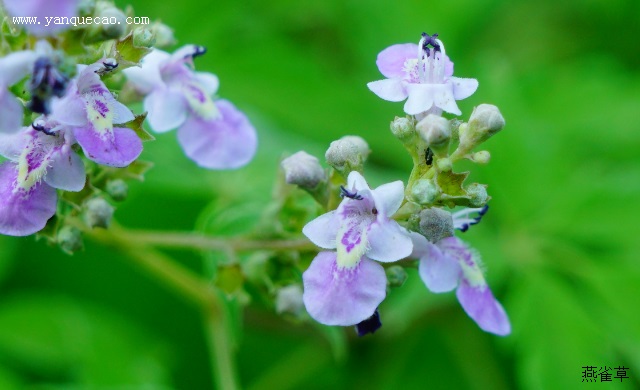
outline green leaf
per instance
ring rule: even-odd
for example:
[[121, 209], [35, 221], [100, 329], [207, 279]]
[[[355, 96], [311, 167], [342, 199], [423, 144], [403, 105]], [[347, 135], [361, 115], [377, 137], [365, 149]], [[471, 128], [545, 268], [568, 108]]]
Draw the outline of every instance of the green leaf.
[[139, 138], [143, 141], [152, 141], [156, 138], [143, 128], [144, 119], [145, 121], [147, 114], [146, 112], [140, 115], [136, 115], [134, 119], [124, 124], [124, 126], [131, 129], [135, 131]]
[[116, 49], [116, 59], [120, 65], [119, 68], [120, 70], [137, 65], [141, 60], [145, 56], [152, 50], [148, 48], [135, 46], [133, 42], [133, 33], [131, 32], [125, 37], [118, 40], [115, 47]]

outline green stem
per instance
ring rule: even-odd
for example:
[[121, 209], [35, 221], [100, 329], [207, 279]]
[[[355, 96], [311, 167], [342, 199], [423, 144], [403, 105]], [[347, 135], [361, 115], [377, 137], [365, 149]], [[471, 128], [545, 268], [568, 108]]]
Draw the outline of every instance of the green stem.
[[253, 240], [234, 238], [217, 238], [195, 233], [150, 231], [128, 231], [127, 236], [129, 240], [142, 244], [152, 245], [157, 247], [190, 249], [247, 251], [263, 249], [270, 250], [297, 250], [308, 251], [317, 250], [316, 246], [306, 239], [278, 240]]
[[212, 372], [216, 373], [214, 380], [216, 385], [215, 389], [228, 390], [234, 390], [239, 388], [235, 371], [233, 356], [233, 349], [230, 342], [231, 338], [229, 334], [228, 328], [224, 317], [213, 312], [207, 312], [205, 316], [206, 335], [209, 343], [209, 350], [211, 353]]

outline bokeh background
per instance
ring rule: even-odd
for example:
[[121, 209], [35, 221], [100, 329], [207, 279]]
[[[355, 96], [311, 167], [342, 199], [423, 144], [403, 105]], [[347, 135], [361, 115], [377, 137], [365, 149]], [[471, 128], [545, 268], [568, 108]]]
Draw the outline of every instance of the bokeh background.
[[[350, 133], [366, 138], [373, 151], [368, 168], [373, 185], [408, 177], [411, 161], [388, 131], [388, 122], [402, 112], [402, 104], [382, 101], [367, 90], [365, 83], [382, 78], [375, 65], [376, 53], [394, 43], [417, 42], [422, 31], [439, 33], [460, 77], [476, 77], [481, 85], [474, 95], [458, 104], [466, 119], [477, 104], [490, 103], [499, 106], [508, 124], [504, 131], [485, 144], [493, 157], [489, 166], [473, 166], [470, 180], [489, 184], [492, 208], [481, 224], [463, 236], [483, 254], [489, 283], [512, 319], [513, 335], [503, 338], [484, 333], [465, 315], [452, 294], [430, 295], [414, 271], [403, 288], [394, 290], [381, 307], [384, 325], [375, 335], [357, 339], [350, 328], [336, 333], [308, 324], [291, 324], [258, 303], [235, 315], [242, 328], [234, 334], [240, 383], [249, 389], [568, 389], [581, 387], [583, 366], [628, 367], [629, 380], [593, 385], [628, 389], [640, 387], [640, 269], [640, 134], [638, 120], [640, 105], [640, 2], [633, 0], [399, 1], [187, 0], [134, 0], [117, 5], [133, 4], [137, 15], [158, 19], [173, 27], [179, 42], [207, 45], [209, 54], [197, 60], [198, 69], [216, 73], [222, 82], [219, 93], [247, 112], [257, 128], [261, 142], [257, 160], [235, 172], [204, 172], [183, 156], [172, 133], [147, 144], [143, 158], [157, 163], [144, 182], [131, 185], [129, 199], [115, 213], [119, 223], [132, 228], [190, 230], [215, 213], [230, 222], [248, 216], [232, 206], [249, 202], [248, 210], [259, 209], [268, 197], [281, 155], [303, 149], [321, 156], [331, 140]], [[117, 250], [87, 242], [85, 251], [70, 257], [34, 238], [0, 238], [0, 389], [206, 389], [214, 387], [200, 312], [141, 270]], [[176, 251], [169, 253], [196, 272], [205, 272], [200, 252]]]

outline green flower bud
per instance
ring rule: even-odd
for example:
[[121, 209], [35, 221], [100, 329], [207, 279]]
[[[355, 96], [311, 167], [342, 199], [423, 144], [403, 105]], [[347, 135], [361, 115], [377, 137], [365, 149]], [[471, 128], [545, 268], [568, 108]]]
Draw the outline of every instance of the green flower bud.
[[427, 205], [433, 203], [436, 199], [438, 195], [438, 191], [437, 187], [433, 181], [428, 179], [421, 179], [416, 181], [413, 185], [411, 189], [411, 197], [414, 202], [423, 205]]
[[452, 170], [452, 163], [450, 159], [448, 158], [444, 158], [437, 160], [437, 165], [438, 169], [442, 172], [448, 172]]
[[120, 202], [125, 200], [127, 196], [128, 192], [128, 186], [124, 180], [120, 179], [112, 180], [107, 182], [105, 190], [113, 200]]
[[176, 42], [172, 29], [166, 25], [157, 21], [151, 28], [153, 34], [155, 38], [155, 47], [160, 48], [165, 48], [174, 45]]
[[451, 213], [439, 208], [430, 208], [423, 210], [420, 214], [420, 222], [419, 224], [421, 233], [431, 242], [435, 243], [444, 238], [452, 236], [454, 235], [453, 219]]
[[298, 285], [291, 285], [280, 288], [277, 292], [275, 303], [277, 313], [280, 314], [289, 313], [297, 316], [303, 312], [304, 308], [304, 304], [302, 298], [303, 293], [302, 288]]
[[57, 236], [57, 241], [61, 249], [68, 254], [72, 254], [78, 251], [83, 249], [83, 243], [82, 234], [80, 230], [74, 227], [66, 225], [59, 230]]
[[[100, 25], [102, 32], [102, 36], [106, 39], [117, 39], [123, 36], [126, 32], [127, 27], [126, 20], [126, 15], [120, 10], [114, 7], [106, 7], [96, 17], [101, 19], [104, 22]], [[103, 23], [108, 19], [109, 23]], [[111, 22], [115, 21], [115, 23]]]
[[468, 127], [465, 131], [460, 133], [460, 138], [461, 146], [464, 145], [464, 149], [469, 151], [501, 130], [505, 126], [505, 121], [499, 110], [496, 106], [487, 104], [481, 104], [475, 108], [469, 120]]
[[109, 226], [115, 210], [104, 198], [93, 198], [86, 202], [84, 216], [85, 222], [90, 228], [98, 227], [107, 228]]
[[488, 202], [489, 198], [486, 188], [486, 185], [481, 184], [477, 183], [473, 183], [466, 188], [467, 193], [470, 197], [470, 207], [482, 207]]
[[386, 269], [385, 271], [387, 278], [388, 285], [391, 287], [400, 287], [404, 284], [408, 277], [407, 273], [404, 268], [398, 265], [393, 265]]
[[306, 189], [315, 189], [321, 182], [326, 181], [326, 176], [325, 171], [320, 164], [317, 158], [303, 151], [300, 151], [281, 161], [281, 166], [285, 174], [285, 179], [288, 184], [298, 185], [299, 186]]
[[397, 138], [404, 144], [411, 144], [413, 141], [416, 133], [415, 128], [411, 119], [404, 117], [397, 117], [390, 123], [390, 128], [393, 135]]
[[362, 171], [363, 165], [370, 151], [368, 144], [361, 137], [355, 136], [345, 136], [338, 140], [332, 142], [325, 155], [327, 163], [338, 171], [345, 175], [352, 171]]
[[136, 47], [145, 47], [149, 48], [154, 46], [156, 39], [152, 31], [144, 27], [138, 27], [133, 30], [133, 45]]
[[473, 161], [479, 164], [487, 164], [490, 160], [490, 153], [487, 151], [481, 151], [474, 153], [471, 157], [472, 161]]

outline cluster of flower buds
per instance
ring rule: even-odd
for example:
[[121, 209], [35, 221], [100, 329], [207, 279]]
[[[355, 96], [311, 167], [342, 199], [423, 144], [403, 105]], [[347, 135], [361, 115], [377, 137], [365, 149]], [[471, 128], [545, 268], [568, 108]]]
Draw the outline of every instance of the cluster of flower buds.
[[300, 151], [282, 162], [288, 183], [297, 185], [312, 193], [318, 188], [329, 193], [314, 198], [329, 200], [320, 203], [327, 212], [305, 225], [302, 231], [317, 246], [326, 250], [319, 253], [303, 274], [303, 302], [311, 317], [326, 325], [355, 326], [359, 336], [379, 329], [384, 314], [379, 308], [389, 287], [400, 287], [407, 276], [403, 267], [417, 267], [421, 278], [430, 291], [440, 293], [454, 290], [463, 309], [484, 331], [504, 336], [511, 332], [510, 323], [503, 307], [494, 297], [485, 280], [479, 255], [455, 235], [455, 231], [464, 232], [479, 222], [488, 210], [486, 185], [476, 183], [464, 185], [468, 172], [455, 173], [454, 165], [458, 160], [467, 159], [480, 164], [489, 163], [488, 151], [472, 152], [475, 148], [504, 127], [504, 120], [496, 106], [483, 104], [475, 108], [467, 124], [456, 118], [445, 118], [443, 114], [462, 115], [456, 102], [473, 94], [479, 85], [475, 79], [453, 77], [453, 66], [440, 39], [423, 33], [419, 43], [394, 45], [379, 53], [377, 66], [386, 79], [369, 83], [368, 88], [384, 100], [395, 101], [407, 100], [404, 106], [406, 117], [397, 117], [391, 123], [391, 133], [399, 139], [412, 157], [414, 165], [406, 186], [400, 180], [371, 189], [363, 175], [363, 165], [370, 151], [366, 142], [359, 137], [349, 136], [333, 142], [326, 153], [326, 162], [333, 168], [326, 172], [315, 157]]
[[[174, 43], [172, 31], [162, 23], [136, 25], [128, 22], [133, 12], [118, 9], [112, 1], [46, 0], [3, 0], [4, 9], [11, 17], [4, 20], [0, 45], [0, 155], [6, 160], [0, 164], [0, 234], [22, 236], [43, 231], [66, 252], [73, 252], [82, 246], [77, 227], [80, 222], [86, 227], [108, 227], [114, 211], [113, 203], [125, 200], [127, 191], [126, 179], [139, 178], [152, 165], [138, 160], [143, 150], [143, 142], [154, 138], [142, 128], [144, 122], [157, 133], [177, 128], [179, 142], [186, 154], [200, 166], [212, 169], [233, 169], [247, 164], [255, 154], [257, 143], [256, 131], [244, 114], [228, 101], [213, 98], [220, 84], [214, 74], [194, 71], [194, 58], [206, 52], [202, 46], [187, 45], [170, 54], [157, 49]], [[136, 116], [112, 90], [134, 91], [131, 95], [144, 100], [144, 112]], [[26, 19], [39, 21], [15, 23]]]

